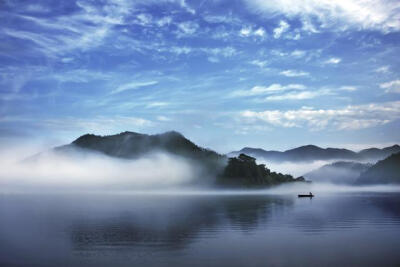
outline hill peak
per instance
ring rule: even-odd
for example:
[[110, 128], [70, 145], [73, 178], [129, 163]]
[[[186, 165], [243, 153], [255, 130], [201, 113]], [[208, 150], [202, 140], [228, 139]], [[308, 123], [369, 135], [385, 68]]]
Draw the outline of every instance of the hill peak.
[[318, 150], [322, 150], [324, 149], [315, 145], [309, 144], [310, 145], [306, 145], [291, 149], [285, 151], [285, 152], [294, 151], [307, 151]]

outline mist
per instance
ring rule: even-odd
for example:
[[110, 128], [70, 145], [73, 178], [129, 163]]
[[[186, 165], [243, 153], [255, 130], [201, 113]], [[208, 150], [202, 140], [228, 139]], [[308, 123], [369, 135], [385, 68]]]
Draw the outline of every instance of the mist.
[[[232, 190], [211, 188], [216, 177], [207, 176], [205, 171], [194, 162], [187, 159], [164, 152], [155, 152], [149, 153], [137, 159], [124, 159], [111, 157], [101, 153], [82, 149], [73, 149], [65, 150], [61, 153], [56, 150], [50, 150], [31, 157], [26, 157], [33, 154], [32, 147], [23, 148], [15, 146], [15, 149], [3, 149], [0, 153], [0, 192], [63, 192], [76, 191], [131, 194], [278, 194], [297, 194], [303, 192], [327, 193], [331, 192], [398, 191], [400, 187], [395, 185], [362, 186], [338, 185], [335, 181], [323, 180], [316, 180], [311, 183], [291, 183], [260, 190]], [[316, 161], [308, 163], [276, 163], [257, 161], [261, 163], [265, 163], [268, 168], [274, 171], [292, 175], [296, 177], [327, 164], [333, 161]], [[336, 176], [344, 176], [339, 169]], [[329, 173], [329, 176], [334, 177], [336, 173]]]
[[317, 169], [323, 166], [324, 165], [332, 163], [338, 160], [334, 160], [325, 161], [321, 160], [315, 161], [296, 163], [297, 162], [282, 162], [280, 163], [276, 162], [266, 161], [262, 159], [257, 159], [257, 162], [260, 163], [265, 164], [267, 168], [268, 168], [272, 171], [278, 172], [286, 174], [289, 174], [295, 177], [301, 176], [306, 173], [315, 169]]
[[2, 191], [29, 190], [105, 190], [122, 190], [160, 188], [169, 188], [187, 185], [200, 181], [201, 170], [194, 164], [182, 158], [163, 152], [156, 152], [145, 155], [139, 159], [122, 159], [110, 157], [103, 154], [77, 150], [72, 150], [67, 153], [58, 153], [53, 150], [42, 153], [21, 161], [30, 151], [16, 150], [12, 154], [1, 152], [0, 161], [0, 186]]

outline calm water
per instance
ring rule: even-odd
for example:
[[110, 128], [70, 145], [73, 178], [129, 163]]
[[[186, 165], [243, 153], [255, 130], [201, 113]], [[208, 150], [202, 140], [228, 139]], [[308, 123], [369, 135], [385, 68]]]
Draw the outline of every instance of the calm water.
[[16, 194], [0, 195], [0, 266], [200, 266], [391, 266], [400, 265], [400, 193], [342, 193], [317, 195], [314, 199], [299, 199], [292, 195], [269, 196], [261, 195], [98, 195], [26, 195]]

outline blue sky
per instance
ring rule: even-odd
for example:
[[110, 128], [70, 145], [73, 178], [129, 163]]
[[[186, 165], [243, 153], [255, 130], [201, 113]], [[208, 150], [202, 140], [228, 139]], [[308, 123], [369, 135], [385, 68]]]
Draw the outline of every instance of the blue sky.
[[190, 1], [180, 0], [137, 1], [119, 0], [89, 1], [10, 1], [0, 3], [0, 136], [2, 140], [51, 140], [55, 144], [68, 143], [83, 133], [112, 134], [127, 130], [148, 133], [177, 130], [200, 145], [225, 152], [245, 146], [254, 146], [269, 149], [284, 149], [311, 143], [319, 145], [358, 148], [374, 145], [386, 145], [400, 142], [400, 5], [399, 1], [343, 0], [287, 0], [283, 1], [241, 0]]

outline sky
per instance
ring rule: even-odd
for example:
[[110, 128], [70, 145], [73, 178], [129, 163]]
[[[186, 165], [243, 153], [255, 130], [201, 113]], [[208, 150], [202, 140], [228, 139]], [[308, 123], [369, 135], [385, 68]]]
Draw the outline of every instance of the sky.
[[0, 144], [33, 141], [51, 146], [68, 143], [86, 133], [105, 135], [128, 131], [153, 134], [171, 130], [179, 131], [197, 144], [224, 153], [247, 146], [282, 150], [308, 144], [359, 149], [371, 146], [382, 146], [400, 143], [400, 2], [395, 0], [264, 0], [150, 0], [56, 1], [44, 0], [32, 1], [2, 0], [0, 4]]

